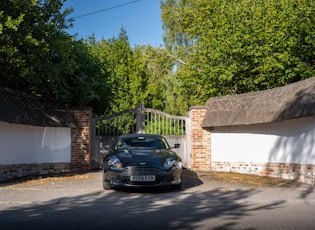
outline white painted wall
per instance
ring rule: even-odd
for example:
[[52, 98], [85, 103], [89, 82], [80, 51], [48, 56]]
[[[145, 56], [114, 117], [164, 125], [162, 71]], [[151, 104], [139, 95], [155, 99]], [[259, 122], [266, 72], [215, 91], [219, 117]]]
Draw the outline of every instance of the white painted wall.
[[18, 164], [41, 163], [55, 163], [62, 162], [64, 163], [71, 162], [71, 128], [57, 127], [45, 127], [21, 125], [8, 123], [4, 122], [0, 122], [0, 165]]
[[265, 163], [269, 162], [307, 164], [315, 164], [315, 117], [309, 117], [307, 118], [302, 118], [281, 122], [243, 126], [223, 127], [215, 128], [211, 133], [211, 157], [213, 162], [250, 162]]

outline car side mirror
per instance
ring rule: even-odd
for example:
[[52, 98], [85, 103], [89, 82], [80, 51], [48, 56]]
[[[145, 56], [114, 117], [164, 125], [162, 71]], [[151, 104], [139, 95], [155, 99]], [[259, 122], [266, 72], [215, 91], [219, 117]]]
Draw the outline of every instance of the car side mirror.
[[180, 144], [178, 143], [176, 144], [174, 144], [174, 148], [179, 148], [180, 146]]

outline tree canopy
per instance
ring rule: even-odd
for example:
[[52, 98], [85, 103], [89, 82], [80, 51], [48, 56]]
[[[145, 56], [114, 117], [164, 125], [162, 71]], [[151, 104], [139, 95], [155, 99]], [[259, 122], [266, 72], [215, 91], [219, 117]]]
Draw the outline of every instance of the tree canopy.
[[67, 19], [73, 9], [62, 9], [65, 0], [1, 0], [0, 5], [0, 86], [66, 101], [79, 106], [91, 106], [97, 115], [109, 114], [134, 107], [141, 101], [145, 106], [182, 116], [191, 106], [205, 103], [210, 97], [231, 94], [237, 94], [273, 88], [315, 76], [315, 2], [310, 0], [242, 0], [236, 1], [228, 0], [162, 0], [161, 5], [164, 34], [164, 47], [153, 47], [146, 45], [130, 46], [126, 30], [123, 27], [117, 37], [97, 41], [93, 34], [86, 39], [79, 39], [75, 36], [70, 36], [66, 31], [72, 24], [72, 19]]
[[67, 18], [73, 9], [62, 10], [64, 0], [33, 0], [29, 1], [13, 0], [3, 0], [0, 4], [0, 76], [0, 86], [69, 102], [74, 105], [83, 106], [91, 106], [95, 114], [109, 114], [133, 107], [140, 102], [144, 103], [147, 107], [164, 110], [168, 104], [165, 98], [172, 90], [169, 83], [164, 78], [169, 77], [172, 69], [171, 57], [164, 55], [163, 49], [144, 46], [130, 47], [126, 30], [122, 28], [118, 36], [107, 40], [103, 39], [97, 42], [93, 34], [86, 39], [79, 39], [66, 33], [66, 29], [71, 27], [72, 20]]
[[191, 105], [205, 102], [209, 97], [231, 94], [236, 94], [273, 88], [295, 82], [315, 75], [315, 2], [308, 0], [291, 1], [283, 0], [244, 0], [236, 1], [214, 0], [167, 0], [162, 2], [162, 15], [165, 31], [164, 39], [166, 40], [167, 48], [175, 54], [179, 59], [184, 60], [185, 64], [179, 65], [176, 77], [182, 82], [183, 96]]
[[76, 105], [82, 106], [89, 105], [93, 106], [95, 111], [99, 112], [104, 110], [101, 99], [106, 100], [110, 96], [107, 92], [107, 72], [102, 70], [99, 60], [92, 55], [84, 42], [68, 35], [65, 31], [71, 24], [72, 20], [66, 20], [66, 16], [71, 12], [71, 9], [61, 10], [65, 0], [33, 0], [29, 1], [15, 0], [2, 0], [0, 6], [0, 85], [4, 87], [54, 98], [60, 100], [66, 100]]
[[161, 48], [155, 48], [147, 45], [131, 48], [128, 39], [127, 33], [125, 29], [121, 28], [120, 34], [116, 37], [106, 40], [97, 41], [92, 37], [87, 42], [94, 56], [101, 60], [103, 67], [109, 73], [108, 80], [110, 86], [111, 98], [107, 103], [110, 104], [111, 112], [116, 112], [134, 107], [139, 103], [144, 103], [146, 107], [163, 110], [167, 107], [168, 95], [174, 90], [170, 87], [171, 83], [165, 79], [170, 77], [173, 67], [172, 58], [166, 54], [165, 50]]
[[62, 30], [68, 27], [67, 23], [64, 18], [71, 11], [67, 10], [62, 13], [60, 11], [62, 4], [60, 1], [42, 1], [34, 0], [30, 1], [10, 0], [3, 0], [0, 4], [0, 34], [0, 43], [1, 47], [0, 54], [0, 64], [1, 84], [14, 89], [21, 89], [30, 90], [36, 92], [48, 84], [57, 84], [56, 79], [61, 78], [60, 74], [67, 70], [70, 64], [65, 56], [68, 55], [71, 45], [71, 40]]

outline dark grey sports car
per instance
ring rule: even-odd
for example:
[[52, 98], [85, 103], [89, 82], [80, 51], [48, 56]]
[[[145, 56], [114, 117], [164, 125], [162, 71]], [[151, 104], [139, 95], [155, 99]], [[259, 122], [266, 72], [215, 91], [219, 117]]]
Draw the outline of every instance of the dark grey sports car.
[[[103, 185], [104, 189], [109, 189], [113, 187], [158, 187], [162, 186], [171, 187], [179, 189], [182, 183], [182, 165], [181, 158], [174, 153], [163, 136], [150, 134], [126, 134], [118, 137], [112, 150], [103, 158]], [[173, 148], [178, 148], [180, 144], [175, 144]]]

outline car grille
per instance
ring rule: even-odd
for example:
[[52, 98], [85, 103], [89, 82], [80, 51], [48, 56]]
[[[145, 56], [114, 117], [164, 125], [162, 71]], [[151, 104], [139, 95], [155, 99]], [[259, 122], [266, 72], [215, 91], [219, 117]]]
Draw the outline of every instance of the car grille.
[[139, 175], [164, 175], [167, 173], [162, 169], [158, 168], [142, 167], [126, 167], [121, 173], [122, 176]]

